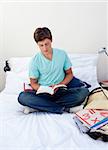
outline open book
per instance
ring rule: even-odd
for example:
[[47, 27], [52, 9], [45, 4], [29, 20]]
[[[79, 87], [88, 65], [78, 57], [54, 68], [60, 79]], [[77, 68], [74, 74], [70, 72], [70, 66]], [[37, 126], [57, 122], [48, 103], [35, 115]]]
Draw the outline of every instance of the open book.
[[60, 87], [64, 88], [68, 87], [67, 86], [63, 84], [58, 84], [60, 85], [55, 85], [53, 88], [48, 86], [40, 86], [36, 93], [37, 94], [44, 93], [48, 93], [52, 95], [54, 94], [57, 88], [62, 88]]

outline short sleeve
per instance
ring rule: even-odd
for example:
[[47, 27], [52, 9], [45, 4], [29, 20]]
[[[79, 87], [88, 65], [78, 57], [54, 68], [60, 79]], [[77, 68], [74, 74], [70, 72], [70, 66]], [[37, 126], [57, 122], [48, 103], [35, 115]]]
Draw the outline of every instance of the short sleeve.
[[71, 68], [72, 64], [67, 54], [65, 52], [65, 57], [64, 66], [64, 70], [69, 70], [67, 69]]
[[30, 63], [29, 66], [29, 77], [32, 78], [38, 78], [39, 77], [39, 73], [36, 61], [35, 62], [35, 58], [33, 58]]

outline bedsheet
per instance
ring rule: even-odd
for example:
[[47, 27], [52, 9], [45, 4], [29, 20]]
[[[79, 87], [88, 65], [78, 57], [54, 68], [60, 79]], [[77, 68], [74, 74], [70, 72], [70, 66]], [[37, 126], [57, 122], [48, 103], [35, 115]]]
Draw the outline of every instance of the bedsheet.
[[74, 114], [68, 113], [60, 114], [55, 114], [39, 112], [35, 112], [27, 115], [23, 114], [23, 106], [18, 103], [17, 99], [17, 95], [11, 94], [6, 94], [2, 91], [0, 94], [0, 150], [92, 150], [102, 150], [100, 149], [108, 150], [108, 143], [106, 143], [102, 141], [96, 141], [91, 138], [87, 135], [86, 134], [82, 134], [78, 129], [73, 119]]

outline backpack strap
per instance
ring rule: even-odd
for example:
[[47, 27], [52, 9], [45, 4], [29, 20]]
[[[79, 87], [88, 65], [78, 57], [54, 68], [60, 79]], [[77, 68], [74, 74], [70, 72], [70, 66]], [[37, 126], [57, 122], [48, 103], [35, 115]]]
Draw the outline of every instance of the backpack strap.
[[108, 142], [108, 135], [100, 133], [101, 132], [90, 132], [90, 129], [87, 133], [90, 137], [96, 140], [100, 138], [105, 142]]
[[108, 142], [108, 135], [106, 135], [104, 134], [102, 139], [103, 139], [104, 142]]
[[100, 87], [98, 87], [92, 90], [89, 94], [86, 99], [86, 101], [83, 108], [87, 105], [88, 101], [90, 96], [94, 94], [99, 92], [103, 92], [103, 93], [107, 100], [108, 100], [108, 96], [105, 94], [104, 89], [106, 90], [106, 88], [105, 88], [100, 85]]
[[86, 101], [83, 108], [87, 105], [88, 101], [90, 96], [94, 94], [102, 91], [102, 88], [100, 87], [98, 87], [94, 89], [90, 92], [89, 93], [89, 94], [86, 99]]

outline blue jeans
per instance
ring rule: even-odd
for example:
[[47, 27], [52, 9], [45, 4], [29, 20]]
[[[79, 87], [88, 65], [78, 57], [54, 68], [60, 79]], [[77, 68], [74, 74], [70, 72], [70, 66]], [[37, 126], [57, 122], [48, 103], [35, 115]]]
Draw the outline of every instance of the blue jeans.
[[67, 84], [67, 87], [70, 87], [67, 90], [62, 88], [61, 88], [53, 95], [52, 95], [45, 93], [40, 94], [36, 95], [36, 91], [32, 90], [34, 91], [21, 92], [19, 95], [18, 99], [19, 103], [25, 106], [27, 106], [31, 108], [38, 109], [40, 111], [44, 111], [48, 112], [61, 114], [62, 113], [68, 108], [69, 108], [80, 105], [85, 99], [87, 95], [88, 97], [89, 92], [88, 88], [82, 87], [72, 87], [71, 89], [71, 83], [70, 81], [69, 86]]

